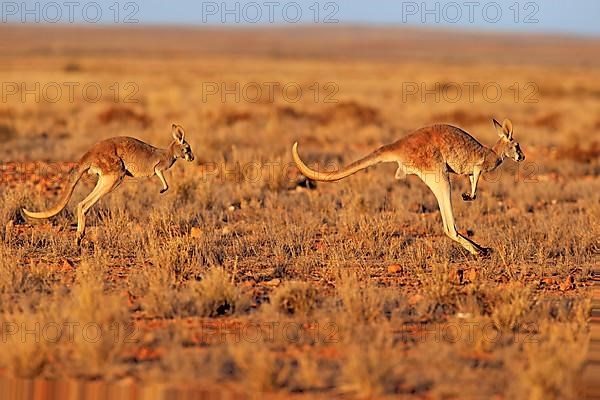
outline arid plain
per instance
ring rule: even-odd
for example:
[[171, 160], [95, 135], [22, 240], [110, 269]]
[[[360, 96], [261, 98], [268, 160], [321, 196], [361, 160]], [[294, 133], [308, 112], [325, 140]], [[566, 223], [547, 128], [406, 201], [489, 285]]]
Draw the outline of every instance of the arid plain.
[[[0, 327], [0, 369], [5, 379], [73, 380], [143, 388], [151, 385], [179, 389], [304, 398], [383, 398], [400, 395], [410, 398], [578, 398], [588, 344], [591, 272], [600, 261], [600, 40], [376, 28], [172, 29], [57, 28], [2, 26], [0, 30], [0, 75], [3, 80], [0, 107]], [[508, 160], [494, 173], [481, 179], [477, 201], [464, 203], [459, 195], [468, 188], [468, 177], [453, 177], [453, 207], [459, 230], [494, 251], [488, 258], [474, 258], [444, 235], [435, 197], [419, 179], [394, 180], [395, 165], [376, 166], [337, 183], [305, 182], [291, 162], [291, 145], [297, 140], [302, 158], [323, 169], [340, 167], [427, 124], [440, 121], [460, 126], [488, 146], [498, 138], [491, 120], [509, 118], [527, 159], [520, 165]], [[75, 246], [75, 204], [92, 190], [94, 178], [83, 178], [66, 210], [49, 221], [26, 221], [19, 209], [41, 209], [54, 203], [74, 162], [96, 141], [113, 136], [131, 135], [161, 148], [169, 145], [171, 123], [181, 123], [196, 157], [193, 163], [178, 161], [166, 175], [171, 189], [162, 195], [159, 179], [128, 181], [89, 211], [87, 236], [80, 247]]]

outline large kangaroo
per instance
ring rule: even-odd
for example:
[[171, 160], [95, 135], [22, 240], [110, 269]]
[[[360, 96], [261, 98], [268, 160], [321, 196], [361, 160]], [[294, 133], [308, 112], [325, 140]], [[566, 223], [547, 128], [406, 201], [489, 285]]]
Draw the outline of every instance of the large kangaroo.
[[299, 157], [296, 142], [292, 150], [293, 159], [300, 171], [308, 178], [319, 181], [336, 181], [349, 176], [363, 169], [381, 162], [397, 162], [399, 167], [395, 175], [396, 179], [402, 179], [408, 174], [414, 174], [420, 177], [433, 192], [438, 202], [443, 222], [445, 234], [458, 243], [471, 253], [476, 255], [489, 253], [490, 249], [484, 248], [457, 232], [452, 209], [449, 173], [468, 175], [471, 183], [471, 193], [463, 193], [462, 198], [466, 201], [475, 200], [478, 181], [482, 173], [495, 170], [507, 157], [519, 162], [526, 159], [518, 143], [514, 140], [512, 123], [506, 118], [501, 126], [494, 118], [493, 122], [500, 138], [492, 148], [485, 147], [467, 133], [459, 128], [450, 125], [440, 124], [419, 129], [391, 144], [383, 146], [372, 153], [337, 172], [320, 172], [310, 169]]
[[78, 246], [85, 235], [85, 215], [90, 208], [104, 196], [117, 188], [125, 176], [138, 177], [151, 177], [155, 175], [160, 179], [163, 187], [160, 194], [168, 190], [168, 185], [163, 173], [171, 167], [179, 157], [192, 162], [194, 158], [190, 145], [184, 140], [185, 132], [180, 125], [172, 124], [172, 130], [173, 142], [165, 149], [159, 149], [132, 137], [117, 137], [104, 140], [96, 144], [82, 156], [77, 165], [70, 173], [68, 185], [62, 194], [57, 204], [49, 210], [40, 212], [33, 212], [23, 209], [25, 215], [32, 218], [41, 219], [49, 218], [57, 214], [66, 207], [76, 185], [84, 173], [97, 174], [99, 177], [96, 185], [92, 192], [82, 201], [77, 205], [77, 216], [78, 220], [76, 240]]

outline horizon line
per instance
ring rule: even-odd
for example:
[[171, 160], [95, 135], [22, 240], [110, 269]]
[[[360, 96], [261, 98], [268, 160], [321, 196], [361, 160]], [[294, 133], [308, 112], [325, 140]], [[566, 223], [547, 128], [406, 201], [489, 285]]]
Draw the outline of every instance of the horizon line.
[[481, 26], [475, 26], [471, 28], [467, 26], [454, 27], [449, 25], [437, 26], [427, 24], [399, 23], [348, 22], [331, 24], [299, 23], [292, 24], [283, 22], [248, 24], [193, 23], [157, 22], [133, 23], [107, 23], [103, 22], [91, 23], [82, 22], [66, 23], [37, 23], [5, 22], [0, 25], [4, 27], [19, 27], [34, 28], [38, 27], [77, 28], [123, 28], [127, 29], [146, 28], [196, 29], [251, 30], [263, 30], [287, 28], [292, 29], [298, 28], [305, 29], [324, 29], [351, 28], [415, 30], [463, 34], [479, 34], [507, 36], [558, 37], [581, 39], [600, 39], [600, 33], [588, 32], [578, 32], [570, 30], [551, 29], [543, 30], [487, 29]]

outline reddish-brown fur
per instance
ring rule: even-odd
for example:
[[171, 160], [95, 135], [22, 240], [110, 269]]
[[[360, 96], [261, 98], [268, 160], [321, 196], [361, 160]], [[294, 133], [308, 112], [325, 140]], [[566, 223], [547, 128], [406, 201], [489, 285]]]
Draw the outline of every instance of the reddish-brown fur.
[[458, 174], [468, 174], [472, 172], [473, 166], [488, 158], [497, 159], [496, 153], [492, 155], [491, 149], [485, 147], [462, 129], [448, 125], [433, 125], [416, 130], [411, 134], [386, 147], [387, 151], [401, 154], [404, 165], [424, 170], [436, 168], [441, 164], [447, 164], [451, 171]]
[[119, 137], [107, 139], [98, 143], [82, 156], [76, 168], [71, 172], [67, 187], [56, 205], [49, 210], [41, 212], [33, 212], [23, 209], [24, 214], [29, 217], [38, 219], [51, 217], [59, 213], [67, 204], [78, 181], [85, 172], [99, 175], [98, 181], [94, 190], [77, 206], [78, 223], [76, 243], [80, 244], [85, 232], [85, 214], [96, 202], [119, 186], [125, 176], [138, 177], [150, 177], [156, 175], [163, 185], [162, 194], [169, 188], [163, 173], [170, 168], [177, 158], [184, 158], [188, 161], [193, 161], [194, 157], [190, 147], [184, 138], [185, 133], [182, 127], [174, 124], [172, 128], [173, 142], [165, 149], [159, 149], [132, 137]]
[[176, 149], [170, 148], [177, 145], [177, 142], [172, 142], [168, 149], [160, 149], [150, 145], [132, 137], [115, 137], [100, 142], [95, 145], [80, 158], [79, 165], [88, 165], [106, 175], [124, 172], [128, 175], [135, 177], [146, 177], [153, 176], [155, 167], [159, 167], [163, 170], [170, 168], [175, 161], [174, 153]]
[[454, 223], [450, 194], [451, 190], [448, 174], [452, 173], [468, 175], [471, 183], [471, 193], [465, 193], [461, 196], [466, 202], [476, 199], [476, 188], [481, 173], [492, 171], [500, 165], [505, 157], [512, 157], [516, 162], [525, 159], [518, 143], [512, 139], [512, 123], [506, 119], [502, 125], [494, 120], [494, 124], [500, 137], [497, 143], [491, 148], [482, 145], [473, 137], [461, 129], [450, 125], [438, 124], [419, 129], [391, 144], [383, 146], [372, 153], [337, 172], [322, 173], [311, 169], [302, 162], [297, 151], [297, 143], [293, 145], [292, 154], [295, 162], [300, 171], [310, 179], [324, 181], [334, 181], [344, 178], [372, 165], [382, 162], [397, 162], [399, 167], [395, 178], [401, 178], [408, 174], [416, 174], [428, 185], [438, 200], [446, 234], [472, 253], [479, 254], [487, 250], [459, 234]]

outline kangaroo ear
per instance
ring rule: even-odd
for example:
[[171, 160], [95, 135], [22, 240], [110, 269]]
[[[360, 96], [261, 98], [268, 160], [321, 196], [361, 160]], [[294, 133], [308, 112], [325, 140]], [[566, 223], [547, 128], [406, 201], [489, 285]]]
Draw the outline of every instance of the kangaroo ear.
[[502, 138], [508, 138], [507, 134], [505, 133], [503, 125], [500, 124], [497, 120], [493, 119], [493, 123], [495, 128], [496, 128], [498, 135]]
[[509, 119], [505, 119], [503, 122], [502, 129], [507, 138], [512, 139], [513, 133], [513, 128], [512, 123]]
[[173, 138], [183, 144], [184, 140], [185, 133], [182, 127], [176, 124], [173, 124], [172, 127], [172, 134]]

